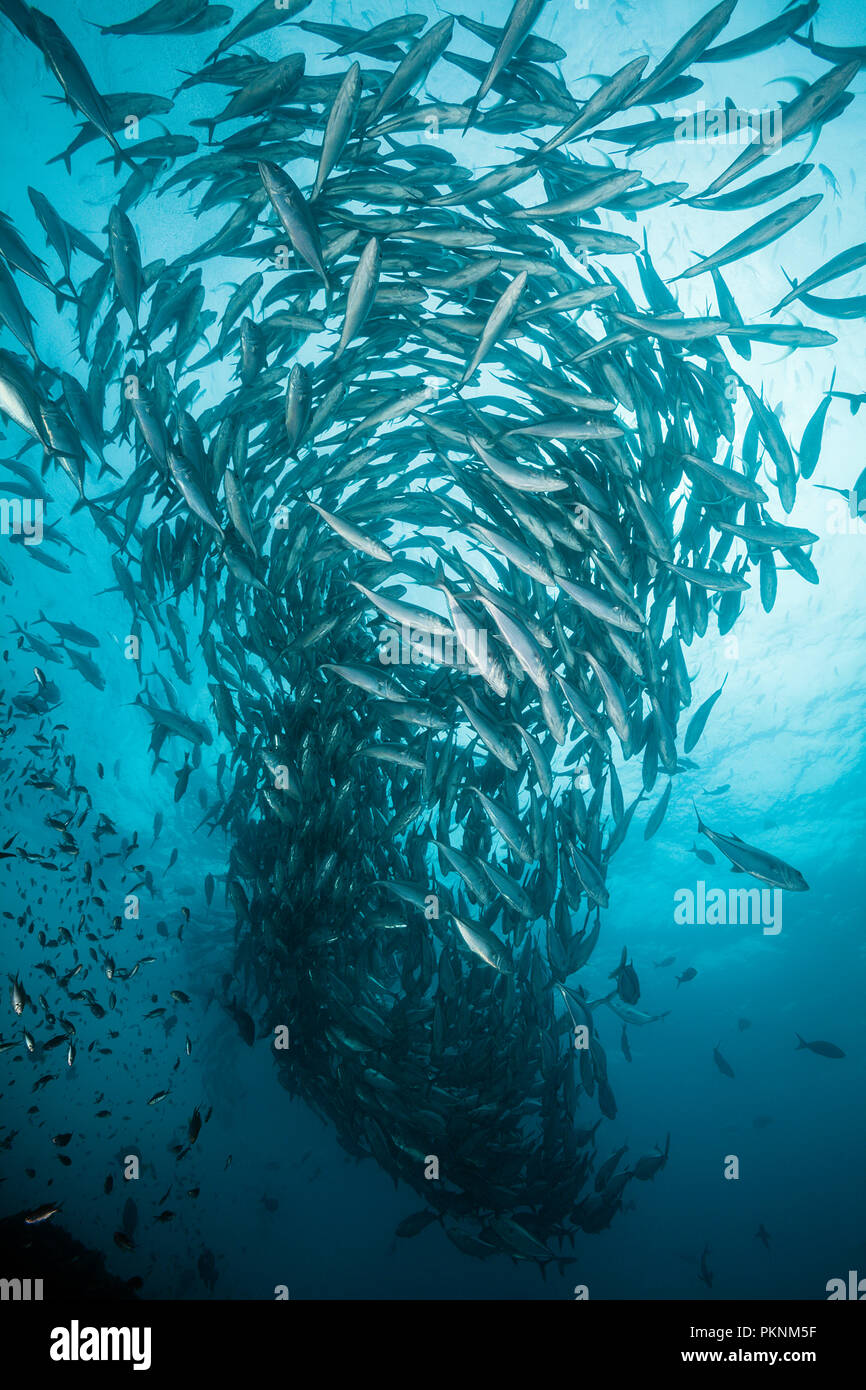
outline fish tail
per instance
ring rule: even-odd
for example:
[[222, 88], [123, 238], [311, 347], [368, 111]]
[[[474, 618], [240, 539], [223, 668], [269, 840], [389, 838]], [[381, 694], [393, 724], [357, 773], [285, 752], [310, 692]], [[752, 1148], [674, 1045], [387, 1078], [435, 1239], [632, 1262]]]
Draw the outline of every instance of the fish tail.
[[698, 833], [705, 833], [706, 827], [702, 821], [695, 802], [693, 801], [693, 805], [697, 819], [697, 829]]
[[78, 296], [70, 282], [68, 282], [73, 291], [72, 295], [62, 292], [58, 286], [64, 282], [62, 280], [54, 289], [55, 304], [57, 312], [59, 313], [63, 304], [68, 303], [78, 304]]
[[798, 1044], [796, 1050], [800, 1050], [806, 1048], [806, 1044], [799, 1033], [794, 1033], [798, 1040]]
[[474, 123], [479, 102], [477, 94], [471, 103], [467, 119], [460, 134], [463, 139]]

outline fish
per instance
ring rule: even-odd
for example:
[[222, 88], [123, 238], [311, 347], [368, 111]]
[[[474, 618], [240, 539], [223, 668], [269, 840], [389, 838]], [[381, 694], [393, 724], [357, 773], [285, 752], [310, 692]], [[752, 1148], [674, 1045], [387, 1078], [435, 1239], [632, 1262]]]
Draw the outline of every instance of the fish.
[[717, 691], [706, 699], [692, 717], [687, 728], [683, 746], [686, 754], [692, 751], [702, 735], [709, 716], [717, 701], [721, 695], [727, 680], [727, 674]]
[[720, 1044], [713, 1049], [713, 1059], [719, 1071], [726, 1077], [734, 1078], [735, 1074], [730, 1065], [720, 1052]]
[[737, 0], [719, 0], [721, 1], [700, 18], [677, 42], [664, 58], [641, 84], [622, 104], [623, 109], [639, 103], [644, 105], [648, 97], [656, 94], [683, 72], [693, 61], [697, 61], [727, 24], [737, 4]]
[[206, 7], [205, 0], [156, 0], [156, 2], [141, 14], [131, 19], [117, 24], [99, 26], [102, 35], [121, 35], [131, 34], [152, 36], [165, 35], [184, 30]]
[[644, 832], [644, 839], [649, 840], [654, 836], [664, 819], [670, 799], [673, 784], [672, 780], [669, 780], [662, 796], [648, 819]]
[[696, 808], [698, 833], [704, 834], [730, 861], [735, 871], [743, 872], [774, 887], [796, 892], [809, 891], [809, 886], [798, 870], [765, 851], [750, 846], [734, 835], [725, 835], [705, 827]]
[[795, 200], [752, 225], [747, 231], [733, 238], [712, 255], [703, 258], [695, 265], [688, 268], [672, 279], [671, 283], [677, 280], [686, 279], [724, 265], [729, 264], [777, 240], [815, 210], [824, 196], [819, 194]]
[[32, 1209], [24, 1215], [24, 1220], [27, 1225], [34, 1225], [41, 1224], [55, 1215], [62, 1209], [62, 1203], [47, 1202], [37, 1207]]
[[844, 1058], [846, 1054], [835, 1044], [821, 1040], [807, 1042], [797, 1033], [797, 1050], [807, 1049], [821, 1056], [832, 1059], [839, 1059]]
[[499, 75], [511, 60], [532, 29], [543, 7], [544, 0], [515, 0], [492, 57], [485, 71], [480, 85], [469, 105], [469, 111], [463, 131], [464, 135], [473, 122], [478, 108]]
[[411, 1238], [419, 1234], [430, 1224], [438, 1219], [437, 1213], [428, 1209], [423, 1209], [401, 1220], [396, 1229], [395, 1234], [401, 1238]]
[[833, 107], [859, 70], [859, 60], [843, 61], [803, 90], [783, 108], [781, 116], [781, 137], [779, 141], [755, 142], [733, 161], [726, 171], [710, 183], [702, 194], [703, 198], [712, 197], [763, 159], [820, 121]]
[[258, 167], [263, 186], [275, 211], [299, 257], [312, 267], [328, 291], [329, 283], [322, 256], [318, 230], [307, 203], [298, 187], [286, 172], [271, 161], [260, 160]]
[[860, 243], [832, 258], [816, 271], [808, 276], [778, 302], [770, 312], [774, 315], [794, 300], [801, 298], [803, 294], [862, 267], [866, 262], [866, 243]]
[[448, 15], [428, 29], [409, 48], [383, 88], [370, 114], [369, 123], [374, 126], [383, 114], [396, 104], [426, 77], [431, 67], [448, 46], [452, 37], [454, 20]]
[[118, 160], [135, 169], [135, 163], [119, 144], [111, 127], [111, 120], [104, 98], [97, 90], [80, 57], [66, 35], [52, 18], [32, 6], [27, 17], [27, 37], [40, 49], [47, 65], [56, 77], [71, 107], [81, 113], [109, 142]]
[[806, 0], [806, 2], [788, 7], [781, 15], [736, 39], [703, 51], [698, 61], [702, 63], [722, 62], [764, 51], [791, 36], [796, 37], [795, 31], [812, 18], [818, 8], [818, 0]]
[[211, 53], [206, 61], [207, 66], [215, 64], [222, 54], [244, 41], [271, 28], [289, 21], [308, 7], [312, 0], [281, 0], [279, 5], [275, 6], [272, 0], [261, 0], [221, 39], [216, 49]]

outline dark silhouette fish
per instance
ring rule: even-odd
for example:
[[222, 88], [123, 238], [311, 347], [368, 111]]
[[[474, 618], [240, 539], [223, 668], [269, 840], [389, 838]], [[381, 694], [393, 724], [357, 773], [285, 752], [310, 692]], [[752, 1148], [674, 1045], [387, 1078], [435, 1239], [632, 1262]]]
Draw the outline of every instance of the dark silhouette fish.
[[825, 1041], [819, 1040], [807, 1042], [798, 1034], [796, 1034], [798, 1041], [796, 1050], [807, 1049], [821, 1056], [834, 1059], [844, 1058], [846, 1054], [835, 1044]]
[[713, 1272], [709, 1268], [708, 1262], [709, 1250], [708, 1244], [704, 1249], [701, 1256], [698, 1278], [706, 1284], [708, 1288], [712, 1287], [714, 1276]]

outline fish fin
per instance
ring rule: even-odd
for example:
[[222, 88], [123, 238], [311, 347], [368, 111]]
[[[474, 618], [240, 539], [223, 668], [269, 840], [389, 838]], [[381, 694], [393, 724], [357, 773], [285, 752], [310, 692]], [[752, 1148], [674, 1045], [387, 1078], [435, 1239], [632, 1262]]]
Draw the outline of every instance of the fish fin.
[[798, 1041], [798, 1046], [794, 1050], [800, 1050], [806, 1048], [806, 1044], [799, 1033], [795, 1033], [795, 1037], [797, 1037]]

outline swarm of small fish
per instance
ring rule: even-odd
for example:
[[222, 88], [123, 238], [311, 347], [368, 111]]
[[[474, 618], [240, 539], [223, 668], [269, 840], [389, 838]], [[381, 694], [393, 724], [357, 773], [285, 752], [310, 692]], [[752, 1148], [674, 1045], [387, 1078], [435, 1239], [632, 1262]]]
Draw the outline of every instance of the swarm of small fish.
[[[42, 53], [82, 127], [61, 157], [69, 170], [82, 146], [104, 141], [117, 181], [103, 248], [71, 226], [35, 188], [30, 199], [63, 272], [53, 274], [7, 217], [0, 218], [0, 319], [24, 351], [0, 348], [0, 410], [65, 477], [113, 551], [114, 582], [130, 605], [133, 633], [148, 626], [187, 686], [206, 669], [213, 720], [190, 718], [165, 674], [141, 676], [155, 759], [179, 741], [194, 749], [178, 774], [178, 796], [216, 739], [234, 779], [210, 801], [204, 820], [230, 835], [227, 893], [237, 916], [236, 997], [227, 1006], [248, 1044], [287, 1024], [292, 1047], [275, 1053], [281, 1082], [333, 1122], [346, 1149], [415, 1188], [427, 1206], [397, 1233], [411, 1236], [435, 1219], [466, 1254], [561, 1261], [562, 1242], [609, 1225], [631, 1180], [651, 1180], [667, 1161], [668, 1146], [621, 1169], [622, 1149], [593, 1173], [598, 1116], [616, 1116], [602, 1034], [654, 1022], [625, 951], [609, 992], [593, 999], [577, 978], [599, 944], [610, 863], [660, 774], [669, 779], [644, 833], [658, 830], [684, 759], [676, 735], [692, 691], [685, 653], [695, 637], [730, 631], [756, 578], [763, 608], [773, 608], [780, 563], [815, 584], [811, 532], [788, 524], [799, 480], [815, 471], [830, 394], [822, 400], [795, 455], [772, 407], [732, 364], [729, 350], [748, 362], [753, 342], [799, 348], [835, 342], [831, 333], [800, 324], [744, 322], [721, 269], [774, 241], [816, 209], [819, 194], [775, 205], [812, 166], [761, 167], [773, 148], [755, 140], [703, 190], [646, 181], [632, 156], [674, 134], [658, 110], [700, 89], [699, 65], [755, 54], [794, 35], [831, 66], [784, 107], [782, 146], [843, 112], [863, 51], [828, 49], [796, 34], [818, 9], [810, 2], [715, 47], [737, 0], [719, 2], [658, 62], [630, 60], [578, 100], [556, 71], [564, 49], [534, 34], [544, 0], [518, 0], [502, 26], [407, 13], [369, 29], [297, 18], [310, 0], [254, 5], [180, 88], [229, 93], [189, 130], [131, 143], [121, 137], [128, 112], [172, 119], [165, 95], [100, 94], [58, 23], [19, 0], [0, 0], [0, 12]], [[633, 225], [645, 210], [681, 202], [712, 211], [707, 253], [675, 278], [707, 277], [718, 312], [687, 318]], [[134, 209], [178, 191], [200, 211], [227, 209], [223, 227], [179, 259], [142, 260]], [[44, 362], [21, 291], [27, 276], [54, 292], [58, 313], [76, 321], [80, 361], [63, 373]], [[236, 16], [202, 0], [161, 0], [135, 21], [102, 25], [102, 33], [175, 36], [226, 27]], [[818, 301], [811, 290], [866, 263], [862, 244], [794, 284], [785, 299], [831, 317], [863, 315], [858, 301]], [[736, 867], [783, 888], [806, 887], [797, 870], [731, 836], [707, 832]], [[460, 164], [461, 131], [511, 150], [487, 173]], [[291, 50], [294, 24], [334, 46], [321, 74]], [[775, 209], [712, 250], [722, 214], [772, 202]], [[229, 257], [243, 269], [231, 292], [206, 289], [203, 270]], [[643, 791], [626, 806], [616, 764], [640, 758]], [[444, 69], [465, 76], [465, 99], [449, 104], [431, 96]], [[270, 62], [248, 40], [278, 27], [286, 55]], [[96, 662], [59, 633], [83, 678], [102, 684]], [[637, 303], [615, 272], [617, 257], [635, 264], [643, 290]], [[698, 741], [719, 691], [692, 716], [684, 752]], [[12, 461], [21, 489], [44, 488], [32, 467]], [[484, 45], [484, 61], [460, 52], [465, 32]], [[388, 658], [409, 633], [417, 659]], [[599, 142], [628, 148], [628, 164], [611, 160]], [[27, 554], [65, 570], [43, 546]]]

